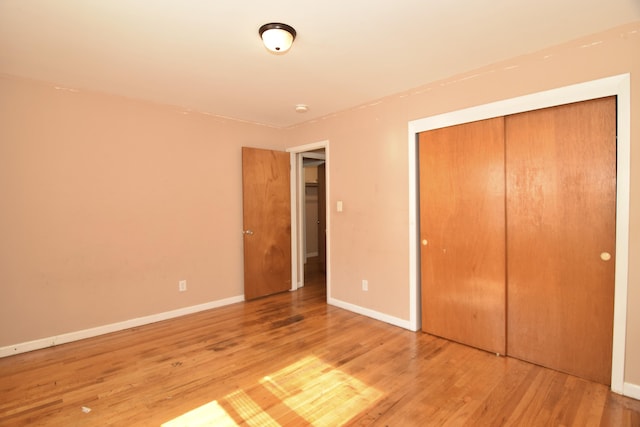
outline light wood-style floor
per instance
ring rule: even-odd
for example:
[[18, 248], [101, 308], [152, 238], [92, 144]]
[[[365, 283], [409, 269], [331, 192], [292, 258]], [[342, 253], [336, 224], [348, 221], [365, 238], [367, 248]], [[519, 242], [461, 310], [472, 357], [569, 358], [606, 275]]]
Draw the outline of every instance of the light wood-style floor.
[[70, 344], [0, 359], [0, 425], [109, 426], [196, 426], [201, 425], [300, 426], [377, 425], [381, 426], [502, 425], [640, 426], [640, 401], [614, 395], [607, 387], [510, 358], [504, 358], [419, 332], [415, 333], [327, 305], [323, 277], [319, 277], [301, 290], [225, 307]]

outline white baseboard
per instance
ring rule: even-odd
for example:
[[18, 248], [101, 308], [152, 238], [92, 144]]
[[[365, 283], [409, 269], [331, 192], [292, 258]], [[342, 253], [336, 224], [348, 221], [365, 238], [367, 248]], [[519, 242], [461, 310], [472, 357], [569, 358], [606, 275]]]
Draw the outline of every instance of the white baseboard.
[[174, 318], [231, 304], [244, 301], [244, 295], [237, 296], [215, 301], [156, 314], [83, 330], [63, 334], [8, 346], [0, 347], [0, 358], [22, 353], [80, 340], [127, 329]]
[[328, 298], [326, 303], [341, 308], [378, 320], [406, 329], [413, 331], [416, 331], [415, 326], [408, 320], [398, 318], [382, 313], [356, 305], [332, 298]]
[[623, 388], [623, 395], [629, 397], [639, 400], [640, 400], [640, 385], [628, 383], [624, 383]]

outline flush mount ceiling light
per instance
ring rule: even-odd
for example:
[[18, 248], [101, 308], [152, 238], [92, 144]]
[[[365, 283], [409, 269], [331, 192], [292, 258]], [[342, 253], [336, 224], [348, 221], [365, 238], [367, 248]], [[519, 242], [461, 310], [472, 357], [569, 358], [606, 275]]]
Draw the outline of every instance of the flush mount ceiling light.
[[296, 36], [296, 32], [294, 28], [286, 24], [280, 23], [267, 23], [269, 24], [262, 25], [259, 30], [259, 34], [262, 39], [264, 44], [268, 50], [277, 53], [284, 53], [290, 48]]

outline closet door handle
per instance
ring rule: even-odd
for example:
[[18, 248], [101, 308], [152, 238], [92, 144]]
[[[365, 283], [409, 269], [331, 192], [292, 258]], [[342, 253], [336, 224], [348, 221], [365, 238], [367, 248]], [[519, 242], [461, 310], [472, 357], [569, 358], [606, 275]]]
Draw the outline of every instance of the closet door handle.
[[611, 254], [608, 252], [602, 252], [600, 255], [601, 260], [605, 261], [609, 261], [611, 258]]

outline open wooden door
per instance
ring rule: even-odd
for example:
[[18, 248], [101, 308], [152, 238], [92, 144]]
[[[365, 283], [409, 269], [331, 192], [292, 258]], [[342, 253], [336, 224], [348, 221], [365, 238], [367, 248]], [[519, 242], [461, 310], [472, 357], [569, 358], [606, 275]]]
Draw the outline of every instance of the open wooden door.
[[287, 291], [291, 288], [291, 246], [290, 157], [289, 153], [276, 151], [243, 147], [242, 152], [243, 182], [244, 289], [245, 300], [249, 300], [280, 292]]

